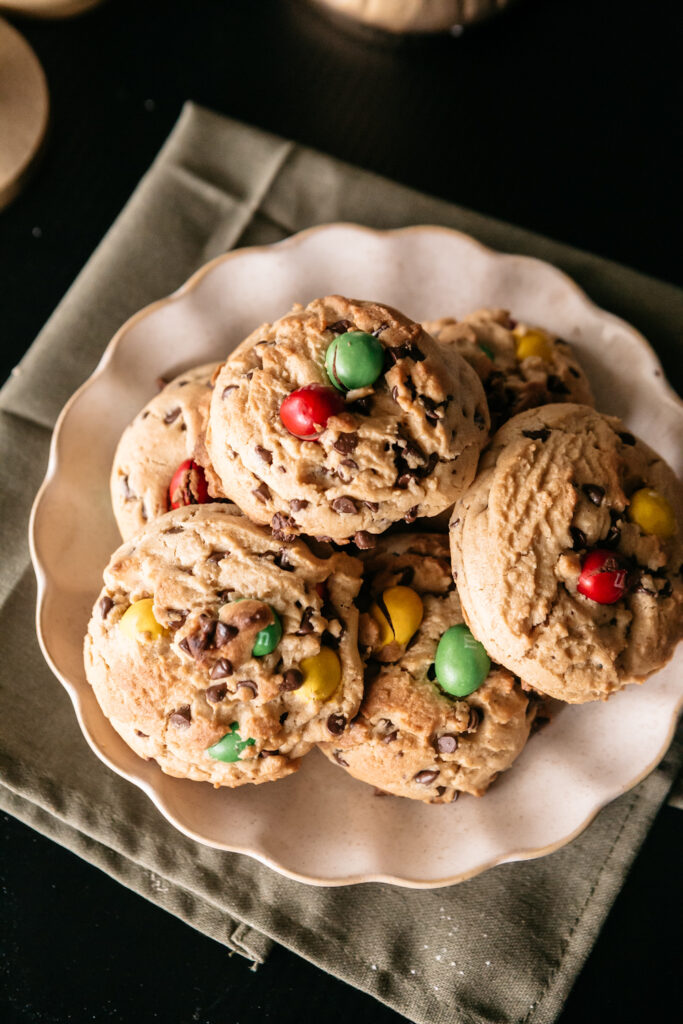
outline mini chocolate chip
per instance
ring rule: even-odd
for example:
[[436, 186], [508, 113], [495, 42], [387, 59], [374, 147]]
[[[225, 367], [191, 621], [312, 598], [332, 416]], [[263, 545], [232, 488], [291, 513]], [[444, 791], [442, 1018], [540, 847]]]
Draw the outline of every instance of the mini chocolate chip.
[[184, 705], [179, 708], [169, 716], [169, 722], [177, 728], [184, 730], [190, 727], [191, 719], [191, 711], [189, 705]]
[[253, 376], [254, 370], [249, 370], [245, 375], [246, 379], [250, 381], [251, 380]]
[[211, 679], [219, 679], [228, 677], [232, 675], [234, 670], [231, 662], [225, 658], [220, 658], [214, 665], [211, 671], [210, 676]]
[[273, 557], [273, 562], [276, 566], [284, 571], [289, 572], [295, 571], [295, 566], [289, 562], [287, 555], [287, 548], [281, 548]]
[[550, 430], [547, 428], [542, 428], [538, 430], [523, 430], [522, 432], [523, 436], [533, 440], [539, 440], [543, 442], [547, 440], [550, 435]]
[[137, 496], [134, 491], [130, 488], [129, 483], [129, 477], [126, 475], [121, 478], [122, 488], [124, 493], [124, 497], [126, 501], [135, 499]]
[[438, 770], [423, 770], [414, 775], [414, 781], [423, 785], [429, 785], [434, 782], [440, 773]]
[[547, 386], [548, 390], [556, 394], [566, 395], [570, 393], [566, 384], [557, 376], [552, 374], [547, 376]]
[[413, 523], [417, 517], [419, 512], [419, 505], [411, 507], [408, 511], [404, 517], [405, 522], [409, 524]]
[[135, 729], [135, 735], [141, 738], [149, 738], [148, 735], [138, 729]]
[[354, 460], [349, 458], [344, 458], [346, 459], [341, 460], [340, 465], [352, 470], [358, 469], [358, 464]]
[[621, 536], [621, 531], [619, 526], [615, 523], [613, 523], [604, 539], [603, 544], [608, 547], [613, 547], [617, 545]]
[[363, 504], [371, 511], [376, 513], [379, 509], [379, 503], [370, 501], [364, 501]]
[[207, 561], [216, 562], [216, 563], [220, 561], [230, 553], [228, 551], [214, 550], [207, 557]]
[[398, 735], [398, 730], [393, 730], [392, 732], [385, 734], [382, 738], [382, 743], [387, 744], [396, 740]]
[[219, 648], [223, 646], [238, 635], [238, 629], [236, 626], [219, 621], [216, 625], [215, 631], [214, 642], [216, 647]]
[[307, 500], [301, 499], [294, 499], [289, 501], [289, 506], [293, 512], [297, 512], [304, 509], [308, 507], [309, 503]]
[[327, 730], [333, 735], [340, 735], [345, 729], [347, 722], [346, 717], [340, 714], [331, 714], [327, 720]]
[[587, 498], [595, 505], [599, 507], [602, 503], [605, 495], [605, 489], [599, 485], [590, 483], [582, 485], [582, 489]]
[[182, 533], [184, 528], [180, 526], [172, 527], [164, 530], [161, 532], [165, 535], [169, 535]]
[[258, 487], [252, 490], [252, 494], [261, 502], [264, 503], [270, 499], [271, 495], [270, 491], [267, 485], [263, 481]]
[[227, 685], [224, 683], [220, 684], [214, 684], [206, 689], [205, 693], [207, 701], [211, 703], [218, 703], [224, 700], [227, 693]]
[[352, 329], [352, 324], [349, 320], [343, 319], [327, 326], [326, 330], [338, 335], [346, 333]]
[[365, 415], [369, 415], [372, 409], [372, 395], [368, 395], [357, 399], [352, 403], [351, 407], [353, 410]]
[[391, 392], [392, 399], [396, 402], [398, 401], [398, 386], [394, 385]]
[[177, 419], [181, 412], [181, 407], [176, 407], [165, 414], [163, 419], [165, 424], [170, 425]]
[[332, 509], [339, 514], [354, 514], [358, 511], [354, 501], [348, 497], [339, 497], [332, 502], [331, 505]]
[[587, 545], [587, 539], [585, 533], [577, 527], [570, 526], [569, 531], [572, 538], [574, 550], [584, 549]]
[[374, 548], [376, 544], [376, 537], [372, 534], [366, 531], [359, 531], [355, 533], [353, 540], [356, 546], [361, 550], [368, 550]]
[[646, 587], [641, 580], [633, 589], [633, 593], [642, 593], [654, 597], [658, 596], [656, 592]]
[[229, 385], [224, 388], [224, 389], [220, 398], [225, 399], [231, 391], [237, 389], [238, 385]]
[[269, 465], [273, 464], [272, 463], [272, 452], [269, 450], [259, 445], [257, 445], [255, 449], [260, 458], [264, 461]]
[[328, 630], [324, 630], [321, 636], [321, 644], [335, 650], [339, 649], [341, 638], [341, 636], [336, 636]]
[[333, 755], [338, 764], [344, 767], [349, 767], [349, 763], [342, 757], [340, 749], [333, 751]]
[[481, 713], [478, 708], [470, 707], [470, 714], [468, 724], [466, 731], [468, 733], [476, 731], [481, 721]]
[[437, 738], [435, 745], [436, 750], [441, 753], [454, 753], [458, 746], [458, 740], [456, 736], [452, 734], [443, 734]]
[[436, 792], [439, 797], [443, 796], [446, 791], [447, 787], [442, 785], [441, 785], [436, 788]]
[[100, 612], [102, 618], [105, 619], [111, 610], [114, 605], [113, 600], [109, 596], [105, 595], [101, 600], [99, 604], [99, 608]]
[[276, 512], [271, 519], [271, 529], [274, 537], [279, 540], [285, 543], [294, 541], [293, 533], [298, 530], [298, 526], [293, 517], [279, 512]]
[[279, 720], [280, 724], [283, 725], [289, 716], [289, 712], [284, 712], [284, 713], [280, 715]]
[[189, 655], [192, 653], [188, 642], [187, 638], [183, 638], [179, 643], [179, 648]]
[[280, 752], [279, 749], [268, 750], [264, 749], [264, 750], [260, 751], [259, 756], [261, 758], [276, 756], [279, 756]]
[[255, 698], [257, 691], [257, 686], [253, 680], [248, 679], [246, 680], [240, 680], [237, 684], [237, 688], [241, 687], [250, 690]]
[[187, 648], [190, 654], [197, 660], [211, 644], [214, 636], [216, 625], [216, 621], [205, 615], [201, 615], [197, 629], [186, 637]]
[[356, 447], [359, 442], [359, 435], [354, 432], [349, 432], [340, 434], [333, 446], [338, 453], [346, 455], [351, 453]]
[[399, 476], [396, 482], [396, 487], [400, 489], [407, 489], [409, 485], [411, 480], [416, 479], [416, 474], [413, 472], [406, 472]]
[[569, 369], [568, 367], [570, 373], [576, 378], [580, 378], [580, 372], [575, 368], [570, 366]]
[[634, 446], [636, 444], [636, 440], [634, 436], [630, 433], [626, 432], [618, 432], [618, 436], [623, 443], [630, 446]]
[[314, 627], [310, 621], [310, 619], [313, 614], [314, 610], [311, 606], [307, 606], [304, 610], [299, 628], [297, 631], [296, 635], [306, 635], [314, 632]]
[[279, 688], [283, 692], [288, 692], [296, 690], [303, 684], [303, 674], [297, 669], [288, 669], [283, 675]]

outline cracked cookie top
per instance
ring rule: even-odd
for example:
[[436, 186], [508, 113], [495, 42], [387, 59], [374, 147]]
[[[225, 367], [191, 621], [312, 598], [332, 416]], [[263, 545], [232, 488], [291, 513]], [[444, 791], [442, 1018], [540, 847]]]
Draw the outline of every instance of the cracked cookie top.
[[211, 379], [217, 367], [215, 363], [190, 369], [169, 382], [140, 412], [122, 434], [114, 458], [110, 481], [111, 500], [118, 527], [123, 538], [127, 539], [152, 520], [166, 512], [171, 506], [170, 489], [176, 473], [181, 468], [177, 504], [201, 503], [210, 500], [202, 468], [192, 461], [198, 441], [204, 435], [212, 390]]
[[[484, 662], [466, 688], [477, 686], [461, 699], [441, 687], [436, 672], [444, 673], [443, 684], [450, 685], [436, 651], [444, 649], [443, 636], [464, 622], [451, 574], [448, 537], [434, 534], [413, 534], [383, 538], [375, 550], [364, 557], [365, 575], [359, 602], [365, 609], [361, 614], [360, 641], [366, 664], [366, 689], [360, 712], [342, 736], [319, 745], [328, 758], [355, 777], [389, 793], [433, 803], [453, 802], [460, 790], [481, 796], [501, 771], [507, 770], [525, 745], [537, 708], [509, 671]], [[463, 669], [469, 648], [457, 649], [445, 642], [446, 668]]]
[[446, 509], [473, 479], [480, 450], [487, 437], [489, 418], [482, 386], [475, 372], [463, 358], [444, 360], [437, 345], [420, 326], [393, 309], [376, 303], [331, 296], [316, 300], [253, 332], [229, 357], [216, 378], [206, 439], [207, 452], [225, 491], [253, 521], [270, 524], [281, 538], [300, 532], [341, 541], [355, 539], [359, 547], [369, 547], [373, 536], [399, 520], [434, 515]]
[[85, 642], [86, 675], [105, 714], [126, 742], [142, 757], [154, 758], [167, 774], [229, 786], [272, 780], [296, 770], [300, 759], [318, 740], [342, 734], [362, 696], [362, 672], [357, 643], [357, 611], [353, 602], [360, 586], [360, 562], [339, 552], [326, 559], [315, 557], [301, 540], [284, 547], [263, 529], [233, 515], [222, 504], [182, 507], [154, 521], [114, 553], [104, 574], [104, 586], [95, 605]]
[[505, 309], [482, 309], [465, 316], [461, 321], [448, 317], [424, 323], [425, 330], [447, 349], [453, 349], [475, 369], [484, 386], [494, 432], [510, 417], [528, 409], [551, 403], [568, 402], [593, 406], [593, 397], [589, 383], [569, 343], [539, 327], [533, 327], [513, 320]]
[[668, 465], [619, 421], [584, 406], [555, 404], [524, 412], [500, 428], [482, 460], [476, 482], [455, 506], [450, 529], [454, 570], [466, 620], [491, 655], [544, 694], [575, 704], [607, 697], [627, 683], [641, 681], [668, 661], [683, 630], [681, 607], [683, 600], [681, 524], [681, 485]]

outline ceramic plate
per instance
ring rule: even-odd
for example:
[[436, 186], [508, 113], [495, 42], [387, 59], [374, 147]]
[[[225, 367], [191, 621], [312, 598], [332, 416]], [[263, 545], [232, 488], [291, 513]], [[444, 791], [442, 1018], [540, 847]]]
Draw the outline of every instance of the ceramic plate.
[[603, 411], [618, 414], [680, 472], [683, 407], [665, 382], [656, 356], [635, 329], [596, 307], [563, 273], [536, 259], [495, 253], [456, 231], [427, 227], [379, 232], [344, 224], [315, 228], [275, 245], [234, 251], [205, 266], [177, 292], [136, 314], [114, 337], [95, 372], [66, 405], [55, 429], [46, 479], [35, 501], [31, 524], [32, 555], [38, 580], [37, 628], [46, 659], [71, 696], [81, 728], [94, 751], [111, 768], [144, 790], [171, 824], [201, 843], [251, 856], [289, 876], [313, 884], [332, 885], [381, 880], [412, 887], [433, 887], [460, 881], [498, 863], [547, 854], [579, 834], [601, 807], [633, 786], [655, 766], [670, 742], [681, 697], [681, 656], [642, 686], [630, 686], [604, 703], [564, 708], [552, 725], [534, 736], [517, 762], [482, 800], [464, 795], [453, 805], [432, 806], [397, 798], [376, 799], [373, 790], [327, 762], [316, 750], [304, 759], [300, 772], [276, 783], [230, 790], [168, 777], [153, 763], [138, 759], [104, 718], [86, 681], [82, 661], [82, 640], [106, 562], [120, 542], [109, 502], [108, 477], [115, 446], [124, 427], [154, 393], [157, 376], [171, 376], [192, 365], [222, 358], [259, 323], [277, 318], [295, 302], [334, 292], [392, 303], [415, 320], [465, 313], [482, 305], [508, 307], [516, 318], [543, 325], [574, 343]]

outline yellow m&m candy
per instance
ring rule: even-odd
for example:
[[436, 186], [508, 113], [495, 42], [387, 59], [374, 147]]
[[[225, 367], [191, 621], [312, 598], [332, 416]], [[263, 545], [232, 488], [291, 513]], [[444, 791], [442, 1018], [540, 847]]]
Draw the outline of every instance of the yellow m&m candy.
[[530, 330], [517, 327], [514, 332], [517, 339], [516, 357], [520, 362], [527, 358], [537, 356], [547, 362], [552, 362], [553, 348], [549, 336], [541, 330]]
[[153, 598], [144, 598], [130, 605], [119, 621], [119, 627], [124, 634], [131, 639], [138, 642], [150, 642], [160, 638], [166, 634], [166, 630], [155, 618], [153, 612]]
[[382, 595], [383, 606], [387, 613], [376, 603], [371, 606], [370, 613], [381, 628], [380, 643], [382, 648], [395, 640], [402, 645], [407, 644], [421, 624], [423, 616], [423, 604], [419, 595], [411, 588], [404, 586], [394, 586], [385, 590]]
[[638, 490], [632, 495], [628, 511], [629, 520], [639, 526], [643, 533], [666, 538], [673, 536], [676, 531], [676, 518], [670, 503], [664, 496], [654, 489], [645, 487]]
[[330, 698], [337, 688], [341, 679], [341, 665], [338, 657], [334, 651], [326, 647], [322, 647], [319, 653], [315, 655], [301, 660], [300, 667], [304, 681], [298, 691], [310, 699], [325, 701]]

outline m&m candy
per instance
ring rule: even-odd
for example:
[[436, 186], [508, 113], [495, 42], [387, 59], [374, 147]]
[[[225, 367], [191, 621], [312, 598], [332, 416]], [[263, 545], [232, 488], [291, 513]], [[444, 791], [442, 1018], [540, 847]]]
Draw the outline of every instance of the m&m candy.
[[168, 497], [171, 510], [187, 505], [207, 503], [211, 500], [208, 491], [205, 475], [202, 467], [189, 458], [180, 464], [173, 475], [169, 488]]
[[325, 360], [326, 371], [334, 386], [341, 391], [351, 390], [370, 386], [376, 381], [382, 370], [384, 359], [384, 350], [378, 339], [371, 334], [358, 331], [351, 331], [338, 336], [327, 348]]
[[443, 690], [455, 697], [464, 697], [475, 691], [484, 681], [488, 675], [491, 667], [491, 662], [482, 644], [476, 640], [467, 626], [462, 623], [449, 628], [442, 636], [437, 647], [434, 666], [437, 680]]
[[395, 641], [403, 645], [407, 644], [421, 624], [423, 616], [423, 604], [419, 595], [411, 588], [404, 586], [395, 586], [386, 589], [382, 595], [383, 608], [377, 603], [373, 603], [369, 612], [381, 628], [380, 643], [383, 647]]
[[673, 536], [676, 531], [676, 519], [672, 506], [664, 496], [654, 489], [645, 487], [638, 490], [632, 495], [630, 504], [627, 512], [629, 520], [639, 526], [643, 533], [666, 538]]
[[582, 595], [599, 604], [612, 604], [622, 598], [628, 587], [628, 571], [622, 559], [615, 552], [604, 549], [597, 549], [588, 553], [583, 561], [581, 571], [577, 585], [577, 589]]
[[298, 692], [303, 694], [310, 699], [325, 701], [330, 698], [337, 688], [341, 679], [341, 665], [338, 657], [334, 651], [327, 647], [322, 647], [319, 653], [302, 660], [299, 667], [303, 677], [303, 683]]
[[532, 330], [516, 328], [514, 332], [517, 339], [516, 352], [516, 357], [520, 362], [527, 358], [535, 356], [540, 358], [548, 362], [552, 361], [553, 350], [551, 340], [545, 332], [538, 330]]
[[291, 392], [283, 401], [280, 407], [280, 418], [283, 424], [290, 433], [304, 440], [315, 440], [324, 430], [330, 417], [339, 414], [344, 408], [344, 399], [339, 393], [326, 385], [318, 384], [311, 384]]
[[242, 739], [238, 731], [238, 722], [233, 722], [228, 733], [223, 736], [217, 743], [208, 748], [207, 752], [213, 758], [228, 763], [233, 763], [239, 761], [242, 751], [248, 746], [253, 746], [256, 741], [252, 738]]
[[119, 621], [119, 627], [122, 633], [134, 641], [143, 642], [148, 642], [156, 640], [166, 635], [166, 629], [154, 618], [153, 607], [153, 598], [144, 598], [130, 605]]

